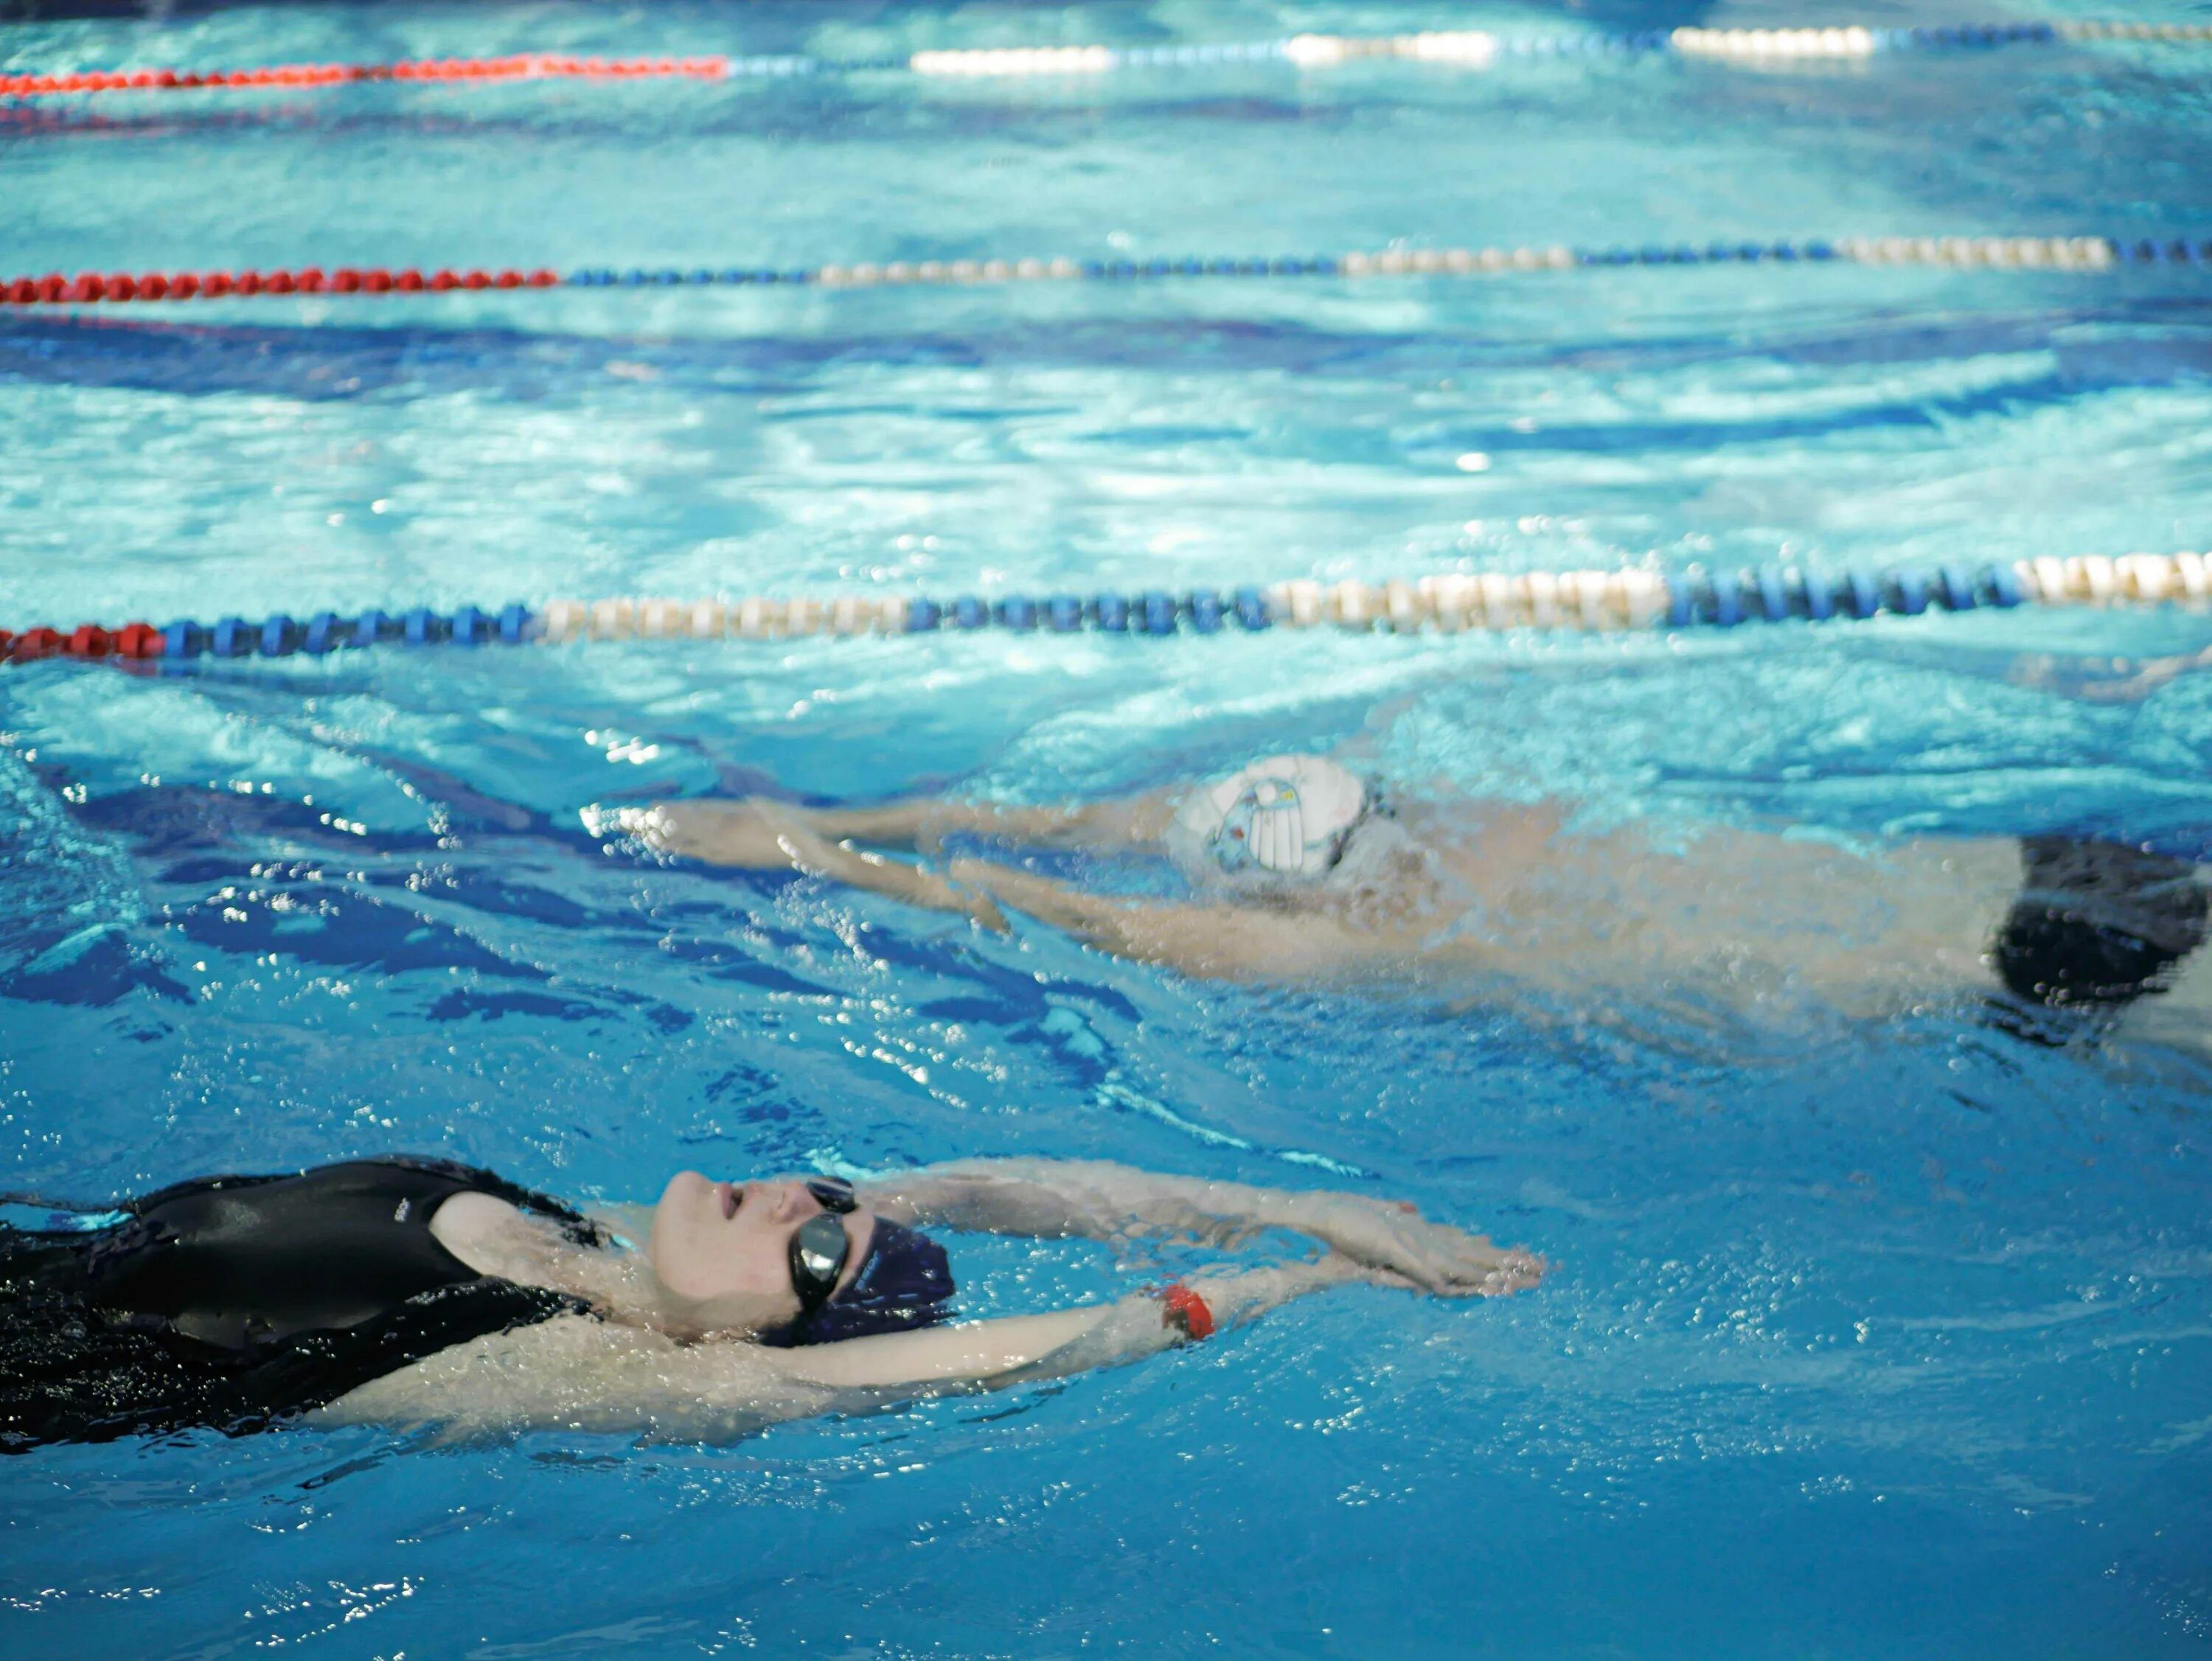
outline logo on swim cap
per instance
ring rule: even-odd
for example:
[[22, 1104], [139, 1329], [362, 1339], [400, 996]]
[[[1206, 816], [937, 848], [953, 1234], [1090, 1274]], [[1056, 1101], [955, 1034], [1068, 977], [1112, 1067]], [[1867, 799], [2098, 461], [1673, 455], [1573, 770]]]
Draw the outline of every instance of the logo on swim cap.
[[1365, 785], [1345, 767], [1319, 756], [1290, 755], [1267, 758], [1193, 796], [1179, 810], [1170, 840], [1171, 849], [1188, 873], [1202, 876], [1206, 865], [1229, 876], [1267, 874], [1291, 878], [1316, 878], [1328, 872], [1341, 855], [1345, 840], [1367, 808]]

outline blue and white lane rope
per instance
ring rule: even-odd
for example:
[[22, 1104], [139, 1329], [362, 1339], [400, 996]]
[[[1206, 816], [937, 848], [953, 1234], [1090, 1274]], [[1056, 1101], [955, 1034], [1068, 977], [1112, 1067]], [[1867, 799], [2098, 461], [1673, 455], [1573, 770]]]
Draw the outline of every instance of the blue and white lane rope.
[[968, 285], [1082, 281], [1112, 282], [1182, 278], [1439, 276], [1478, 277], [1620, 267], [1837, 263], [1864, 265], [2094, 272], [2125, 264], [2212, 266], [2212, 238], [2188, 237], [2154, 240], [2093, 235], [2068, 237], [1856, 237], [1581, 248], [1562, 245], [1478, 248], [1392, 249], [1304, 256], [1132, 259], [1000, 258], [851, 263], [794, 269], [585, 270], [564, 274], [559, 287], [806, 285], [830, 288]]
[[2036, 559], [1978, 567], [1948, 563], [1930, 571], [1850, 567], [1838, 574], [1777, 566], [1673, 575], [1642, 569], [1437, 576], [1382, 583], [1296, 581], [1230, 591], [955, 598], [857, 596], [787, 598], [556, 600], [538, 607], [381, 611], [169, 623], [0, 632], [0, 658], [16, 663], [49, 657], [161, 661], [325, 654], [375, 645], [567, 644], [587, 640], [756, 640], [977, 632], [1164, 635], [1323, 627], [1403, 633], [1547, 629], [1611, 631], [1848, 620], [2037, 606], [2212, 604], [2212, 557], [2187, 553]]
[[114, 93], [287, 90], [363, 82], [488, 85], [558, 78], [606, 82], [757, 81], [895, 74], [973, 79], [1090, 76], [1120, 70], [1169, 70], [1244, 64], [1285, 64], [1304, 72], [1353, 62], [1397, 59], [1483, 70], [1503, 59], [1637, 58], [1672, 56], [1753, 67], [1776, 64], [1862, 60], [1883, 53], [1984, 50], [2010, 45], [2121, 41], [2180, 45], [2212, 41], [2212, 26], [2087, 20], [1914, 27], [1674, 28], [1628, 33], [1591, 32], [1546, 35], [1495, 34], [1479, 30], [1448, 30], [1383, 36], [1310, 33], [1257, 40], [1121, 47], [1101, 45], [926, 50], [892, 58], [835, 59], [798, 54], [606, 58], [536, 52], [485, 57], [368, 63], [52, 71], [0, 76], [0, 100]]

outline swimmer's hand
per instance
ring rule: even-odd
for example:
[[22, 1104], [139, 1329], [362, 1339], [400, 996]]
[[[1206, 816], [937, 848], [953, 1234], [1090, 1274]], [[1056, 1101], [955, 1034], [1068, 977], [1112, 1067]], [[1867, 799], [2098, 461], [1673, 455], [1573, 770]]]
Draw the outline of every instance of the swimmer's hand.
[[763, 870], [791, 870], [793, 857], [782, 843], [788, 828], [798, 821], [778, 804], [750, 797], [737, 800], [689, 800], [618, 809], [613, 816], [614, 827], [665, 852], [736, 868]]
[[915, 905], [965, 916], [995, 931], [1006, 931], [1006, 918], [988, 894], [951, 882], [942, 875], [830, 840], [814, 828], [804, 809], [756, 797], [735, 800], [686, 800], [617, 810], [613, 824], [663, 852], [734, 868], [769, 870], [785, 870], [829, 878]]
[[1300, 1215], [1290, 1225], [1318, 1238], [1355, 1263], [1419, 1291], [1439, 1296], [1494, 1296], [1534, 1287], [1552, 1265], [1522, 1248], [1498, 1248], [1486, 1237], [1422, 1219], [1410, 1205], [1349, 1194], [1322, 1192], [1301, 1195]]

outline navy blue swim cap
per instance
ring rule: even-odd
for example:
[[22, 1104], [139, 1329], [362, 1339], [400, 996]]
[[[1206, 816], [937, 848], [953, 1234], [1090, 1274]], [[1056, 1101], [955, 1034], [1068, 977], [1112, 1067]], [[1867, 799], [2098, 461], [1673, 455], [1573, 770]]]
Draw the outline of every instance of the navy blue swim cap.
[[929, 1236], [878, 1215], [866, 1255], [851, 1282], [810, 1318], [804, 1317], [786, 1326], [757, 1334], [758, 1341], [772, 1347], [797, 1347], [890, 1331], [920, 1330], [945, 1319], [956, 1287], [945, 1249]]

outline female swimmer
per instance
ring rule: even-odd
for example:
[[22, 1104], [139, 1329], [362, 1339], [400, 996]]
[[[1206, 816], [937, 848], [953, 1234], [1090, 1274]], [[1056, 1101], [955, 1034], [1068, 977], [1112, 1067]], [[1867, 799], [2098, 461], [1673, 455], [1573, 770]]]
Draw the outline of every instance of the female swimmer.
[[[1332, 1285], [1357, 1280], [1449, 1296], [1497, 1294], [1534, 1284], [1541, 1262], [1381, 1200], [1153, 1175], [1106, 1163], [1012, 1160], [946, 1164], [859, 1185], [823, 1177], [732, 1184], [681, 1172], [655, 1204], [588, 1215], [482, 1171], [441, 1161], [394, 1158], [329, 1166], [294, 1176], [215, 1178], [164, 1189], [59, 1231], [0, 1228], [0, 1451], [207, 1427], [237, 1434], [295, 1420], [441, 1424], [456, 1430], [534, 1427], [708, 1438], [740, 1434], [773, 1422], [939, 1393], [998, 1387], [1139, 1358]], [[961, 1325], [945, 1323], [955, 1287], [945, 1252], [920, 1227], [1116, 1240], [1149, 1233], [1228, 1248], [1275, 1228], [1304, 1233], [1327, 1249], [1310, 1259], [1203, 1276], [1112, 1303]]]
[[[1355, 978], [1431, 980], [1471, 973], [1576, 994], [1607, 987], [1649, 991], [1671, 976], [1706, 993], [1758, 999], [1792, 984], [1852, 1014], [1879, 1014], [1960, 987], [2004, 988], [2027, 1004], [2107, 1012], [2171, 983], [2173, 968], [2205, 938], [2209, 898], [2193, 864], [2121, 845], [2058, 837], [1912, 840], [1866, 854], [1802, 836], [1712, 827], [1680, 848], [1662, 847], [1640, 830], [1580, 834], [1560, 807], [1443, 799], [1390, 800], [1375, 782], [1318, 755], [1267, 757], [1214, 782], [1085, 805], [1012, 808], [923, 798], [862, 809], [812, 809], [759, 798], [682, 801], [620, 810], [613, 822], [667, 852], [726, 865], [804, 870], [1004, 928], [1001, 905], [1030, 914], [1108, 951], [1206, 978], [1303, 982]], [[934, 855], [955, 835], [1013, 846], [1161, 856], [1180, 872], [1187, 899], [1132, 899], [1091, 891], [1000, 859], [955, 857], [938, 870], [868, 851], [886, 848]]]

